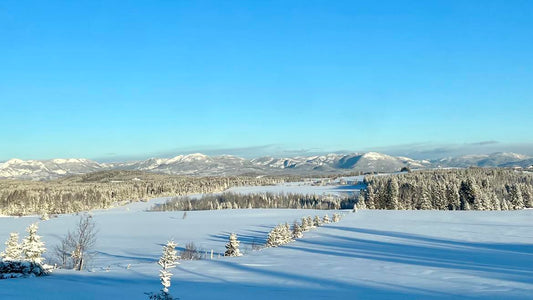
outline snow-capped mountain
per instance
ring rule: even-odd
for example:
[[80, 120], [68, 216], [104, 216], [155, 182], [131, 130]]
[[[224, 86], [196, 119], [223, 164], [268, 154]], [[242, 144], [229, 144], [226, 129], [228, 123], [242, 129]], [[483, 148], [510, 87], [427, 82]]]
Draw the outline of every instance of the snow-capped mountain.
[[525, 155], [507, 152], [497, 152], [499, 153], [485, 154], [467, 155], [456, 157], [449, 157], [434, 161], [437, 166], [450, 167], [468, 167], [472, 166], [481, 167], [515, 167], [513, 166], [522, 167], [527, 167], [531, 166], [531, 158]]
[[402, 167], [421, 168], [430, 166], [430, 163], [426, 161], [418, 161], [407, 158], [400, 158], [374, 152], [370, 152], [362, 154], [330, 154], [322, 156], [301, 157], [287, 158], [279, 158], [265, 157], [251, 160], [254, 163], [263, 166], [275, 169], [289, 169], [297, 171], [310, 171], [321, 172], [348, 171], [381, 172], [391, 172], [400, 170]]
[[34, 179], [34, 180], [59, 178], [60, 177], [70, 175], [80, 174], [108, 169], [108, 166], [88, 159], [65, 159], [39, 160], [28, 160], [12, 159], [8, 161], [0, 164], [0, 178]]
[[274, 175], [278, 174], [301, 175], [309, 175], [329, 173], [338, 173], [358, 171], [365, 172], [393, 172], [405, 167], [416, 169], [439, 167], [467, 167], [471, 166], [486, 167], [518, 167], [527, 168], [533, 166], [533, 158], [524, 155], [512, 153], [495, 153], [487, 155], [474, 155], [446, 158], [434, 161], [416, 160], [406, 157], [397, 157], [375, 152], [368, 152], [360, 154], [331, 154], [315, 156], [302, 156], [282, 158], [268, 157], [255, 158], [250, 160], [230, 155], [214, 156], [209, 156], [199, 153], [180, 155], [170, 158], [152, 158], [141, 161], [109, 163], [100, 163], [86, 159], [23, 160], [13, 159], [0, 164], [0, 179], [28, 179], [35, 180], [52, 179], [70, 175], [81, 174], [106, 170], [132, 170], [179, 175], [206, 176], [254, 175]]
[[249, 173], [249, 174], [264, 173], [262, 169], [245, 159], [229, 155], [217, 156], [209, 156], [199, 153], [185, 155], [179, 155], [175, 157], [166, 159], [157, 158], [153, 158], [143, 161], [119, 164], [114, 164], [114, 169], [133, 170], [148, 171], [168, 174], [206, 176], [237, 175]]

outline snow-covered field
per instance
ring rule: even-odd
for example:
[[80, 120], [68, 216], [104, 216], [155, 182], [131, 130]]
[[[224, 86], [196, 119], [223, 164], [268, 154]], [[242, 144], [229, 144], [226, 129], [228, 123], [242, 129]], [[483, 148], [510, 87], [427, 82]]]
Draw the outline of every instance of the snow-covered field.
[[256, 186], [234, 187], [227, 190], [229, 192], [244, 194], [257, 193], [272, 193], [276, 194], [281, 193], [290, 194], [288, 193], [297, 194], [309, 194], [322, 195], [345, 196], [354, 194], [358, 194], [360, 190], [365, 188], [365, 185], [357, 184], [350, 184], [342, 185], [338, 183], [342, 179], [351, 183], [363, 181], [364, 176], [354, 176], [352, 177], [342, 177], [332, 181], [329, 185], [312, 185], [313, 181], [299, 182], [291, 182], [269, 186]]
[[[110, 210], [92, 212], [98, 228], [97, 254], [88, 271], [57, 270], [51, 276], [36, 278], [0, 280], [0, 299], [148, 299], [144, 293], [160, 290], [157, 261], [164, 243], [172, 237], [182, 248], [186, 242], [193, 242], [202, 249], [215, 251], [214, 260], [183, 261], [175, 270], [170, 293], [182, 299], [434, 299], [472, 298], [495, 299], [531, 299], [533, 292], [533, 210], [480, 212], [422, 211], [370, 211], [348, 212], [339, 223], [329, 224], [306, 233], [304, 238], [282, 247], [252, 251], [251, 244], [263, 243], [269, 230], [277, 224], [310, 215], [324, 215], [326, 211], [276, 209], [199, 211], [190, 211], [184, 219], [183, 212], [145, 212], [146, 207], [165, 199], [157, 199], [148, 203], [141, 202]], [[76, 215], [64, 215], [40, 223], [39, 231], [50, 250], [77, 221]], [[36, 221], [37, 217], [1, 217], [0, 222], [0, 239], [5, 242], [10, 231], [18, 231], [24, 236], [24, 228]], [[238, 234], [244, 256], [236, 258], [219, 257], [231, 231]]]

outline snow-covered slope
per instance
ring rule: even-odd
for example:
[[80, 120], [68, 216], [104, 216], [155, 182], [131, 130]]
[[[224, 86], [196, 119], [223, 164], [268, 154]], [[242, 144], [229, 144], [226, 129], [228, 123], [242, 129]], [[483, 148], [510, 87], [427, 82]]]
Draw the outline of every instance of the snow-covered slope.
[[[305, 234], [303, 239], [281, 247], [252, 251], [252, 245], [264, 242], [269, 229], [281, 222], [290, 221], [308, 215], [324, 215], [325, 211], [273, 209], [243, 210], [191, 211], [184, 219], [181, 212], [143, 212], [150, 203], [140, 203], [111, 210], [92, 213], [98, 229], [97, 252], [89, 272], [60, 270], [47, 277], [37, 278], [0, 280], [0, 299], [148, 299], [144, 292], [154, 292], [160, 289], [157, 260], [161, 253], [162, 245], [172, 237], [181, 249], [185, 243], [192, 241], [201, 248], [215, 253], [214, 260], [184, 261], [175, 269], [170, 292], [181, 299], [454, 299], [530, 299], [533, 292], [532, 269], [533, 236], [530, 227], [533, 210], [513, 211], [363, 211], [348, 214], [338, 223], [330, 224]], [[66, 215], [40, 223], [40, 232], [49, 250], [58, 243], [59, 238], [75, 225], [78, 216]], [[0, 218], [0, 238], [6, 239], [11, 231], [22, 232], [36, 217], [10, 218]], [[237, 233], [245, 256], [234, 258], [219, 257], [231, 232]]]

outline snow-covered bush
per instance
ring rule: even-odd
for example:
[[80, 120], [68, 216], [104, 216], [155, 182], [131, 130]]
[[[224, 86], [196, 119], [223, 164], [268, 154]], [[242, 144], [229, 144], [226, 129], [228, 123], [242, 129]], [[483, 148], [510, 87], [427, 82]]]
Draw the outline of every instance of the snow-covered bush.
[[242, 256], [241, 252], [240, 254], [239, 246], [240, 242], [238, 241], [237, 236], [235, 233], [232, 233], [229, 238], [229, 242], [226, 245], [226, 250], [224, 254], [224, 256]]
[[15, 233], [10, 233], [10, 237], [9, 238], [5, 243], [6, 247], [4, 252], [0, 253], [0, 257], [1, 257], [3, 261], [21, 261], [22, 259], [22, 251], [21, 246], [19, 243], [19, 234], [14, 232]]
[[176, 248], [177, 244], [173, 241], [168, 241], [166, 245], [163, 248], [163, 252], [158, 262], [161, 267], [160, 274], [160, 281], [163, 287], [159, 293], [153, 293], [149, 294], [149, 299], [160, 300], [170, 300], [174, 299], [169, 293], [169, 289], [168, 289], [171, 285], [171, 280], [172, 274], [169, 270], [175, 267], [178, 263], [179, 258], [180, 258], [177, 254]]
[[197, 246], [192, 242], [190, 242], [185, 245], [185, 248], [182, 252], [181, 250], [180, 259], [185, 260], [201, 260], [202, 258], [202, 251], [197, 248]]
[[50, 273], [51, 267], [47, 265], [42, 264], [29, 261], [0, 261], [0, 279], [15, 278], [21, 277], [36, 276], [41, 276], [46, 275]]

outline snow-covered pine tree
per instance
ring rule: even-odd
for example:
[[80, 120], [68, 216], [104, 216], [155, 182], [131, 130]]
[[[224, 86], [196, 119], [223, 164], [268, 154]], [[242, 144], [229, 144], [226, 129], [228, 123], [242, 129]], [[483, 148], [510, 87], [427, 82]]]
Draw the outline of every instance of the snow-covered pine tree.
[[22, 252], [24, 260], [29, 261], [33, 263], [41, 264], [44, 259], [42, 255], [46, 250], [40, 236], [37, 233], [38, 227], [37, 223], [33, 223], [25, 230], [28, 232], [28, 236], [23, 239], [21, 247]]
[[301, 228], [303, 232], [308, 231], [309, 231], [310, 227], [307, 221], [307, 218], [305, 217], [304, 216], [301, 220]]
[[326, 215], [328, 214], [324, 215], [322, 222], [325, 224], [327, 224], [331, 223], [331, 220], [330, 220], [328, 215]]
[[319, 216], [315, 215], [315, 216], [313, 220], [313, 225], [316, 227], [318, 227], [322, 225], [322, 222]]
[[283, 240], [282, 235], [280, 229], [281, 229], [280, 225], [278, 225], [270, 231], [267, 238], [266, 245], [268, 247], [277, 247], [283, 244]]
[[171, 285], [171, 280], [172, 274], [169, 270], [175, 267], [178, 263], [179, 255], [178, 257], [176, 249], [177, 244], [173, 241], [168, 241], [166, 245], [163, 247], [163, 251], [162, 255], [157, 263], [161, 266], [160, 275], [159, 275], [161, 283], [163, 287], [159, 293], [150, 295], [150, 299], [159, 300], [170, 300], [174, 298], [169, 294], [169, 289], [168, 289]]
[[241, 252], [240, 254], [239, 246], [240, 242], [238, 241], [237, 236], [235, 233], [231, 233], [229, 238], [229, 242], [226, 245], [226, 250], [224, 254], [224, 256], [242, 256]]
[[338, 213], [334, 213], [332, 219], [333, 222], [339, 222], [340, 220], [340, 215]]
[[282, 225], [281, 231], [283, 239], [283, 243], [285, 244], [290, 242], [293, 241], [293, 238], [291, 229], [289, 224], [288, 223], [284, 223], [286, 224]]
[[317, 227], [314, 225], [313, 218], [311, 216], [307, 216], [307, 223], [310, 229]]
[[524, 203], [521, 191], [520, 186], [516, 184], [513, 184], [509, 189], [509, 197], [510, 209], [516, 209], [514, 210], [523, 209], [524, 207]]
[[6, 247], [4, 252], [0, 253], [0, 257], [1, 256], [3, 261], [21, 261], [22, 259], [22, 253], [21, 246], [19, 243], [19, 234], [14, 232], [15, 233], [10, 233], [10, 237], [9, 238], [5, 243]]
[[287, 227], [285, 224], [281, 224], [279, 225], [278, 225], [269, 232], [267, 239], [266, 246], [269, 247], [277, 247], [292, 241], [292, 232]]
[[295, 220], [293, 224], [292, 233], [292, 237], [295, 239], [304, 237], [303, 236], [303, 232], [302, 227], [298, 224], [299, 223]]

